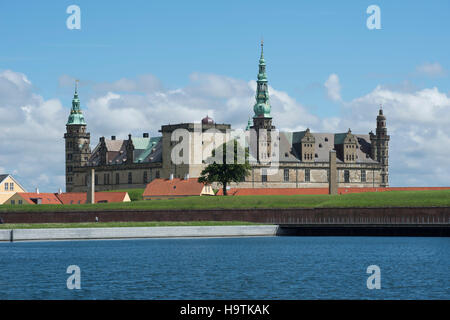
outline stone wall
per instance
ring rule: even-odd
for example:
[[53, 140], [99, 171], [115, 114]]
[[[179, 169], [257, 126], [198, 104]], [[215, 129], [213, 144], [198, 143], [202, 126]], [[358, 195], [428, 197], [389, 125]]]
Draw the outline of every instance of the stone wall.
[[394, 208], [343, 208], [285, 209], [210, 209], [206, 210], [200, 209], [193, 210], [189, 209], [177, 210], [126, 210], [104, 211], [72, 211], [50, 212], [4, 212], [0, 214], [5, 223], [40, 223], [73, 222], [94, 222], [98, 216], [100, 222], [125, 221], [244, 221], [260, 223], [281, 224], [321, 224], [325, 223], [334, 224], [435, 224], [450, 224], [450, 207], [396, 207]]

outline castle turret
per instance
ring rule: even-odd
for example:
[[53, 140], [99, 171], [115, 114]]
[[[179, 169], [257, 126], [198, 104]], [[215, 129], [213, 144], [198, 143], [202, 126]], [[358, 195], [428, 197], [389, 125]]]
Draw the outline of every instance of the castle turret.
[[388, 159], [389, 155], [388, 152], [388, 148], [390, 137], [387, 133], [386, 118], [383, 114], [382, 108], [380, 108], [379, 113], [377, 117], [377, 123], [376, 134], [370, 133], [370, 137], [372, 150], [371, 154], [373, 160], [378, 161], [381, 165], [381, 187], [387, 187], [389, 184]]
[[74, 174], [73, 172], [75, 167], [81, 167], [87, 165], [91, 153], [90, 146], [90, 133], [86, 132], [86, 123], [80, 107], [80, 102], [77, 90], [77, 85], [76, 83], [74, 96], [72, 102], [72, 107], [66, 126], [66, 133], [64, 134], [65, 144], [65, 153], [66, 157], [65, 161], [66, 165], [65, 172], [66, 170], [66, 192], [72, 192], [74, 181]]

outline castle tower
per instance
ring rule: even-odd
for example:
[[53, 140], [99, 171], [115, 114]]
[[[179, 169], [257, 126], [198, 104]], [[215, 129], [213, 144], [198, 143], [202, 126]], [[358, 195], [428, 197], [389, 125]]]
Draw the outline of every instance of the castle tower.
[[389, 183], [388, 160], [389, 155], [388, 152], [388, 146], [390, 137], [387, 133], [386, 118], [383, 113], [381, 106], [377, 118], [377, 126], [375, 136], [371, 131], [370, 136], [372, 151], [372, 159], [378, 161], [381, 165], [381, 187], [388, 187]]
[[275, 128], [272, 124], [271, 110], [271, 106], [269, 101], [268, 84], [266, 72], [266, 66], [263, 51], [263, 41], [261, 41], [261, 55], [259, 61], [259, 70], [257, 78], [256, 102], [253, 108], [254, 112], [253, 123], [252, 129], [256, 130], [257, 146], [257, 161], [267, 161], [271, 154], [271, 136], [270, 131]]
[[77, 90], [77, 81], [70, 114], [66, 126], [66, 132], [64, 135], [65, 145], [66, 181], [66, 192], [70, 192], [73, 190], [74, 180], [74, 174], [73, 169], [76, 167], [86, 166], [91, 153], [90, 146], [90, 133], [86, 132], [86, 123], [80, 107], [80, 102]]

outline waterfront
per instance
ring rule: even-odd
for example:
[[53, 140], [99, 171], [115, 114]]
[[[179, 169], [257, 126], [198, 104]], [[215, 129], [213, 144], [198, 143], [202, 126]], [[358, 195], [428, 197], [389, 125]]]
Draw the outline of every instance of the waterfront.
[[[251, 238], [164, 239], [0, 243], [0, 299], [347, 299], [450, 299], [450, 267], [450, 238], [384, 237], [257, 237]], [[366, 281], [369, 275], [365, 271], [369, 265], [378, 265], [381, 270], [381, 290], [367, 290]], [[70, 275], [65, 272], [69, 265], [78, 265], [81, 270], [81, 290], [68, 290], [65, 283]]]

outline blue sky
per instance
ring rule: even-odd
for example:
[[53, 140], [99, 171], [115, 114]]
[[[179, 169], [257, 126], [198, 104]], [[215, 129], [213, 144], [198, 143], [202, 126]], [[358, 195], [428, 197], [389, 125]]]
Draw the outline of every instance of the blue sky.
[[[417, 97], [422, 90], [435, 88], [447, 99], [450, 91], [449, 60], [450, 1], [149, 1], [5, 1], [0, 6], [0, 72], [7, 70], [25, 75], [32, 86], [27, 89], [45, 101], [58, 101], [67, 114], [73, 89], [69, 83], [76, 78], [81, 80], [81, 96], [90, 131], [105, 136], [128, 130], [95, 122], [94, 109], [98, 98], [110, 91], [119, 95], [132, 95], [116, 86], [110, 90], [99, 91], [98, 85], [112, 84], [121, 79], [138, 79], [143, 75], [152, 75], [166, 91], [193, 87], [193, 74], [210, 75], [246, 82], [256, 79], [260, 38], [264, 37], [269, 84], [276, 90], [281, 91], [301, 107], [305, 115], [301, 126], [308, 126], [307, 119], [317, 119], [310, 126], [317, 130], [325, 130], [324, 119], [341, 119], [335, 130], [344, 130], [345, 119], [353, 112], [361, 112], [373, 125], [362, 133], [373, 129], [378, 104], [381, 100], [389, 105], [390, 92], [408, 94]], [[81, 30], [67, 30], [66, 25], [66, 8], [74, 3], [81, 8]], [[366, 26], [367, 6], [377, 4], [381, 10], [381, 30], [369, 30]], [[403, 166], [398, 166], [398, 185], [418, 184], [406, 178], [412, 173], [422, 172], [422, 166], [413, 167], [405, 173]], [[337, 75], [339, 98], [330, 98], [329, 90], [324, 84], [332, 74]], [[376, 96], [373, 100], [372, 109], [368, 106], [360, 107], [358, 97], [366, 101], [378, 86], [390, 91]], [[62, 181], [59, 165], [42, 184], [52, 187]], [[216, 108], [226, 108], [219, 93], [216, 100], [208, 100], [214, 113], [221, 114]], [[0, 168], [12, 172], [16, 169], [8, 159], [0, 157]], [[252, 106], [250, 103], [237, 124], [244, 123], [251, 114]], [[158, 115], [161, 124], [171, 122], [172, 113]], [[29, 180], [25, 172], [17, 172], [29, 186], [39, 182]], [[406, 118], [395, 117], [399, 129], [407, 125]], [[444, 184], [428, 175], [425, 185]], [[295, 129], [293, 124], [280, 122], [277, 126]], [[136, 89], [133, 95], [149, 94]], [[444, 141], [449, 136], [443, 124]], [[60, 128], [59, 139], [64, 133], [64, 123]], [[434, 129], [428, 121], [423, 129]], [[402, 152], [414, 154], [413, 147]], [[192, 95], [205, 93], [197, 88]], [[276, 99], [272, 103], [273, 110], [277, 110]], [[419, 122], [414, 134], [421, 131]], [[10, 148], [20, 157], [21, 151]], [[446, 99], [441, 105], [447, 110]], [[232, 92], [225, 99], [232, 99]], [[410, 96], [402, 96], [407, 102]], [[148, 114], [156, 111], [148, 108]], [[411, 102], [414, 111], [415, 102]]]

